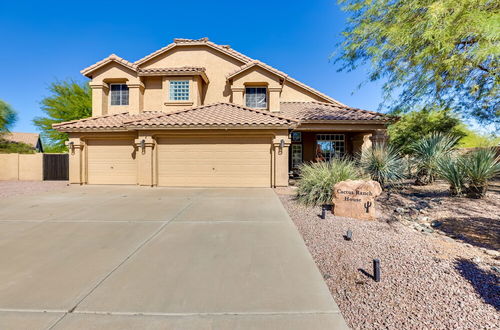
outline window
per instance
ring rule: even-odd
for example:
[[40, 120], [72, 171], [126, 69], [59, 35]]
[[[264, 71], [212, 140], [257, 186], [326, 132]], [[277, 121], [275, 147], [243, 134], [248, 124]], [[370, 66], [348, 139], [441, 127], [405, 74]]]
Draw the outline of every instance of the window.
[[329, 161], [335, 157], [340, 157], [344, 155], [345, 151], [345, 134], [317, 134], [316, 161]]
[[303, 161], [302, 154], [302, 145], [300, 144], [292, 144], [291, 147], [291, 155], [292, 169], [296, 169], [301, 165]]
[[111, 105], [128, 105], [129, 103], [129, 89], [127, 85], [125, 84], [112, 84], [110, 85], [111, 97]]
[[179, 81], [170, 81], [170, 100], [175, 101], [188, 101], [189, 99], [189, 80], [181, 80]]
[[246, 106], [252, 108], [267, 108], [267, 89], [264, 87], [248, 87], [245, 89], [246, 101]]

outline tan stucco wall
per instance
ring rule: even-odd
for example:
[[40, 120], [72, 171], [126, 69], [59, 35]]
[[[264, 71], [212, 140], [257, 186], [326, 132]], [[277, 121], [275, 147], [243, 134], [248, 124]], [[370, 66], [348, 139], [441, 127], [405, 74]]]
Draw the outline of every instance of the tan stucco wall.
[[0, 180], [15, 180], [38, 181], [43, 181], [43, 154], [38, 153], [36, 154], [0, 154]]
[[[131, 144], [135, 144], [137, 149], [135, 160], [137, 164], [137, 184], [146, 186], [157, 185], [158, 167], [158, 140], [167, 137], [180, 137], [185, 136], [203, 139], [204, 136], [217, 136], [222, 137], [230, 143], [233, 137], [247, 137], [250, 144], [253, 136], [269, 136], [269, 149], [271, 153], [272, 166], [270, 182], [272, 186], [288, 186], [288, 149], [289, 145], [288, 130], [284, 129], [262, 130], [206, 130], [179, 130], [157, 131], [144, 131], [133, 133], [70, 133], [70, 141], [74, 142], [74, 150], [69, 150], [69, 175], [70, 183], [80, 184], [84, 184], [88, 182], [88, 161], [87, 157], [88, 149], [88, 141], [94, 139], [127, 139], [131, 141]], [[145, 146], [144, 150], [139, 147], [143, 138], [145, 141]], [[282, 138], [286, 143], [283, 149], [280, 148], [280, 142]]]
[[[155, 76], [139, 77], [137, 73], [119, 64], [112, 62], [100, 68], [93, 73], [91, 82], [93, 102], [93, 116], [124, 112], [157, 111], [171, 112], [199, 105], [220, 102], [233, 102], [239, 104], [244, 104], [244, 86], [249, 85], [263, 85], [269, 87], [269, 109], [273, 111], [279, 111], [279, 102], [288, 101], [326, 101], [320, 97], [258, 66], [253, 67], [239, 74], [228, 81], [226, 77], [245, 63], [209, 47], [197, 45], [198, 46], [178, 46], [140, 65], [141, 69], [191, 66], [204, 67], [209, 81], [208, 85], [198, 76]], [[185, 79], [190, 80], [190, 101], [172, 102], [168, 98], [169, 85], [167, 81]], [[111, 106], [109, 98], [109, 83], [128, 83], [130, 93], [128, 106]], [[232, 88], [238, 90], [237, 95], [233, 94]]]

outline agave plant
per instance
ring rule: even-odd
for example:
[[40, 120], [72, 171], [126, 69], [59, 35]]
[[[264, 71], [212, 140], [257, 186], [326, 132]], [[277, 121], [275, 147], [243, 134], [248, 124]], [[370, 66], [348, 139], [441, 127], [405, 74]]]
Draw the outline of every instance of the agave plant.
[[364, 172], [370, 176], [372, 180], [378, 181], [382, 187], [392, 184], [405, 178], [405, 172], [407, 171], [406, 164], [404, 160], [399, 153], [397, 149], [390, 145], [378, 144], [362, 152], [360, 156], [360, 165]]
[[306, 163], [300, 167], [301, 176], [297, 183], [298, 188], [297, 193], [297, 197], [299, 201], [307, 205], [322, 205], [331, 203], [333, 186], [338, 182], [350, 179], [355, 180], [363, 177], [360, 171], [357, 167], [354, 161], [346, 158], [335, 158], [328, 162]]
[[467, 177], [468, 184], [466, 190], [467, 195], [472, 198], [481, 198], [485, 196], [488, 186], [488, 181], [492, 178], [500, 174], [500, 157], [497, 157], [494, 149], [488, 148], [482, 148], [473, 151], [464, 156], [464, 171]]
[[450, 187], [450, 191], [452, 195], [462, 195], [466, 187], [467, 177], [464, 166], [464, 160], [463, 156], [453, 156], [449, 155], [442, 158], [438, 160], [438, 173], [440, 177], [449, 183]]
[[412, 154], [416, 161], [417, 175], [416, 184], [421, 185], [425, 185], [434, 182], [438, 174], [438, 164], [441, 159], [450, 155], [453, 151], [458, 143], [459, 137], [451, 136], [438, 133], [434, 133], [415, 142], [411, 147]]

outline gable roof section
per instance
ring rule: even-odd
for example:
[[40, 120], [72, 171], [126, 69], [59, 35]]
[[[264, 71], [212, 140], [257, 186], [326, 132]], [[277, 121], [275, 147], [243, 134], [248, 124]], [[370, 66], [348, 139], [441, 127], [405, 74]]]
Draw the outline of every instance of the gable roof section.
[[40, 137], [39, 133], [27, 133], [15, 132], [11, 132], [3, 135], [2, 138], [8, 141], [12, 142], [23, 143], [31, 146], [34, 148], [36, 148], [38, 141]]
[[333, 104], [313, 101], [314, 102], [280, 102], [280, 108], [281, 112], [284, 116], [297, 119], [302, 123], [306, 122], [323, 121], [381, 121], [386, 122], [391, 120], [391, 118], [381, 113], [375, 112]]
[[125, 123], [126, 126], [132, 128], [217, 128], [236, 127], [240, 128], [269, 127], [290, 127], [297, 123], [296, 120], [283, 117], [267, 111], [261, 111], [230, 103], [225, 103], [221, 102], [208, 105], [200, 106], [174, 112], [170, 113], [164, 113], [145, 119], [141, 119], [130, 121]]
[[290, 82], [322, 98], [339, 106], [347, 107], [345, 105], [334, 99], [295, 79], [289, 76], [285, 73], [275, 68], [260, 61], [256, 60], [251, 60], [253, 61], [249, 62], [225, 77], [229, 80], [233, 78], [238, 75], [256, 66], [257, 66], [282, 78], [285, 80]]
[[127, 130], [124, 124], [127, 121], [150, 118], [151, 117], [159, 114], [162, 112], [145, 112], [138, 114], [121, 113], [101, 116], [99, 117], [93, 117], [77, 120], [70, 121], [54, 124], [51, 126], [56, 130], [64, 132], [73, 131], [91, 131], [95, 130], [100, 131], [122, 131]]
[[136, 71], [136, 65], [114, 54], [112, 54], [100, 61], [80, 71], [83, 75], [87, 76], [91, 73], [100, 68], [108, 64], [109, 63], [114, 62], [119, 64], [133, 71]]
[[158, 56], [178, 46], [189, 46], [204, 45], [223, 53], [240, 61], [244, 63], [251, 61], [252, 59], [243, 54], [238, 52], [234, 50], [228, 45], [219, 45], [212, 42], [207, 38], [193, 39], [189, 39], [175, 38], [174, 42], [144, 57], [133, 63], [137, 66], [139, 66], [153, 58]]
[[137, 70], [139, 76], [163, 76], [168, 75], [166, 76], [193, 75], [197, 75], [201, 76], [205, 83], [209, 82], [208, 78], [205, 72], [207, 70], [203, 67], [191, 67], [185, 66], [183, 67], [178, 67], [156, 68], [149, 68], [145, 69], [139, 68]]

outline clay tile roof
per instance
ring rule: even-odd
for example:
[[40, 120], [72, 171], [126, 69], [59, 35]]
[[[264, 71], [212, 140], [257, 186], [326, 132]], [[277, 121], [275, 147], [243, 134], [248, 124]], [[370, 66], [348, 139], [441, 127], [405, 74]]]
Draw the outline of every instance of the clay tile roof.
[[136, 61], [134, 64], [138, 66], [152, 58], [157, 56], [177, 46], [188, 45], [205, 45], [217, 50], [239, 60], [244, 63], [252, 61], [252, 59], [243, 54], [238, 52], [233, 49], [228, 45], [219, 45], [212, 42], [207, 38], [193, 39], [186, 39], [178, 38], [174, 39], [174, 42]]
[[111, 62], [115, 62], [120, 64], [134, 71], [136, 70], [136, 65], [114, 54], [112, 54], [100, 61], [80, 71], [83, 75], [87, 75], [99, 68]]
[[127, 122], [126, 125], [130, 127], [151, 128], [166, 127], [181, 128], [204, 127], [209, 128], [213, 127], [217, 128], [226, 127], [250, 127], [273, 126], [284, 126], [288, 127], [298, 122], [292, 119], [286, 118], [268, 111], [264, 111], [253, 109], [238, 105], [229, 103], [216, 103], [212, 104], [196, 107], [170, 113], [163, 113], [146, 119]]
[[145, 112], [138, 114], [121, 113], [102, 116], [100, 117], [93, 117], [65, 122], [54, 124], [51, 126], [55, 129], [63, 132], [77, 130], [75, 131], [86, 130], [97, 130], [101, 131], [106, 130], [126, 130], [124, 122], [133, 120], [144, 119], [157, 115], [161, 112], [152, 112]]
[[333, 104], [313, 101], [314, 102], [281, 102], [280, 107], [280, 113], [287, 117], [298, 119], [302, 122], [307, 121], [338, 120], [363, 120], [390, 121], [389, 117], [383, 114], [375, 112]]
[[35, 148], [37, 145], [40, 136], [39, 133], [27, 133], [15, 132], [11, 132], [3, 135], [2, 138], [8, 141], [22, 143], [29, 145]]
[[166, 74], [187, 73], [198, 73], [205, 72], [205, 68], [203, 67], [193, 67], [183, 66], [185, 67], [180, 67], [160, 68], [156, 68], [138, 69], [139, 75], [144, 74], [161, 74], [168, 73]]

